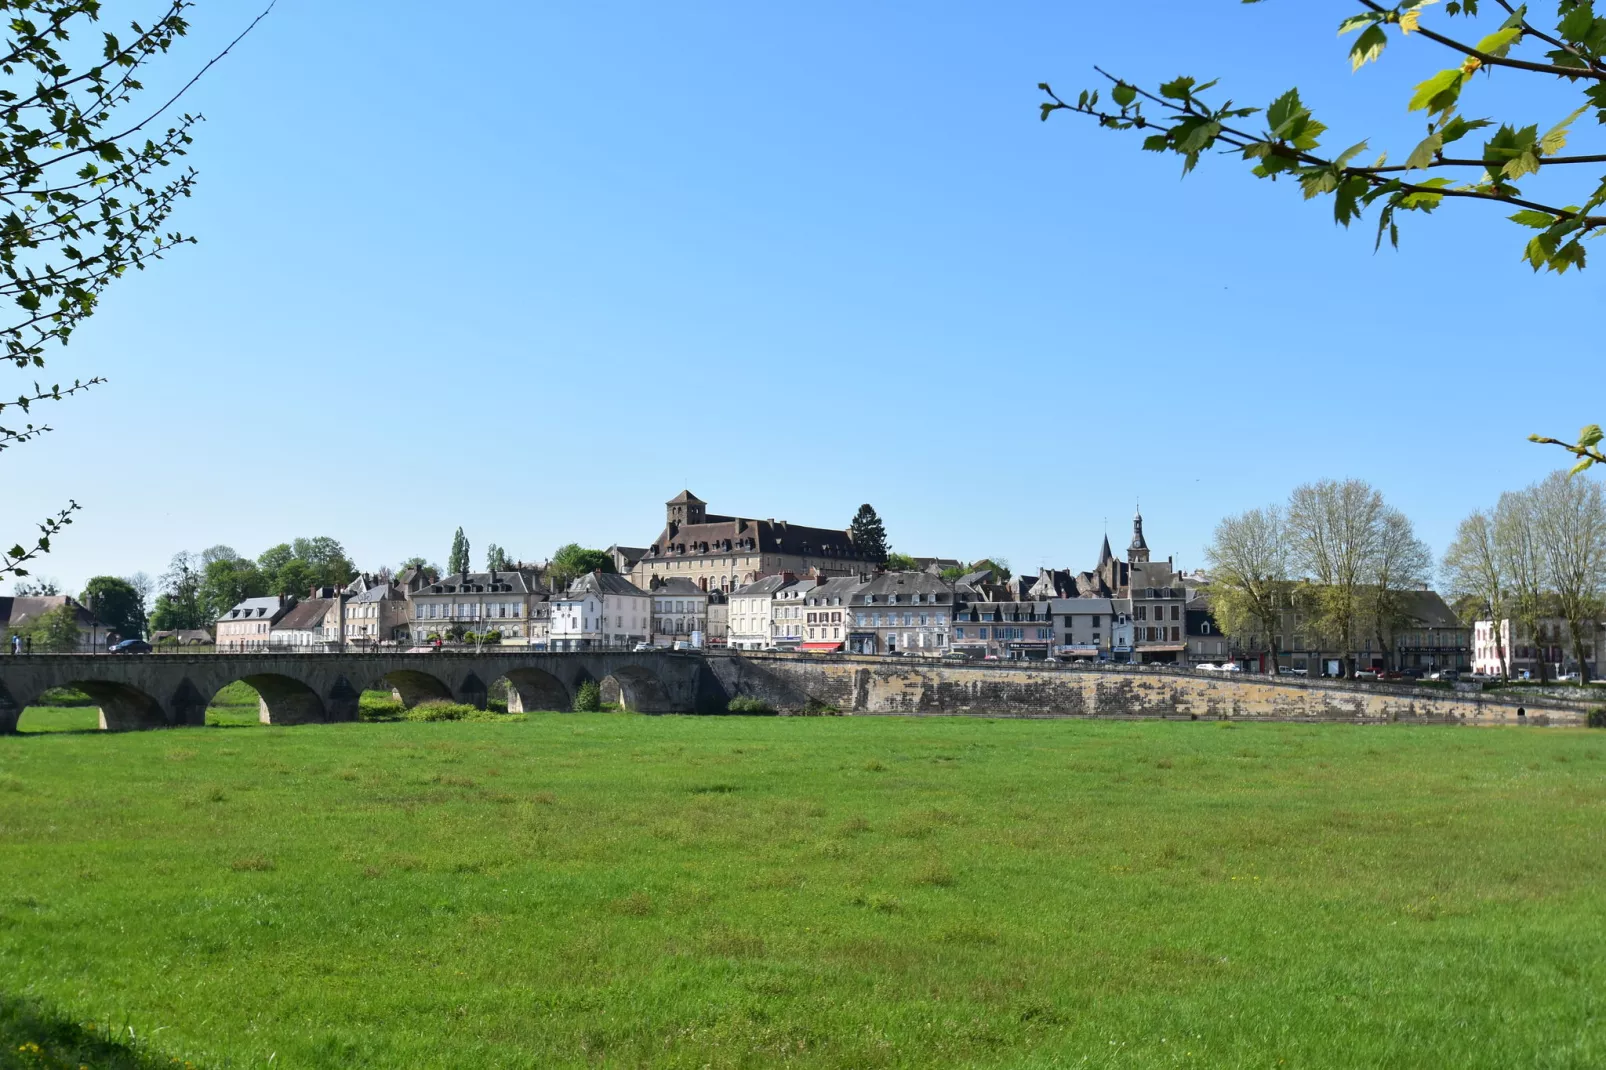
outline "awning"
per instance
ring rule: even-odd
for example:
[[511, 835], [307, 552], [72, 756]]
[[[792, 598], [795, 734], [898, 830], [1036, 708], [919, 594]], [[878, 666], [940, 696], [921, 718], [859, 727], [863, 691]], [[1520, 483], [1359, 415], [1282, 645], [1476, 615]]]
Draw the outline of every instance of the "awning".
[[801, 649], [815, 651], [833, 651], [840, 650], [843, 645], [839, 640], [838, 642], [806, 642], [802, 644]]
[[1187, 648], [1185, 644], [1144, 643], [1136, 646], [1134, 650], [1138, 653], [1167, 652], [1184, 652]]

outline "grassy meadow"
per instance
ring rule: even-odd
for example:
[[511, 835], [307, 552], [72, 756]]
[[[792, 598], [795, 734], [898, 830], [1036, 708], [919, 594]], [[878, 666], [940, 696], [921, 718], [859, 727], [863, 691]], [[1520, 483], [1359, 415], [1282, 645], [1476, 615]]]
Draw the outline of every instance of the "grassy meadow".
[[535, 714], [496, 721], [173, 730], [132, 734], [42, 732], [0, 740], [0, 1067], [403, 1067], [1600, 1067], [1606, 1059], [1606, 733], [1590, 731], [955, 719], [650, 717], [616, 714]]

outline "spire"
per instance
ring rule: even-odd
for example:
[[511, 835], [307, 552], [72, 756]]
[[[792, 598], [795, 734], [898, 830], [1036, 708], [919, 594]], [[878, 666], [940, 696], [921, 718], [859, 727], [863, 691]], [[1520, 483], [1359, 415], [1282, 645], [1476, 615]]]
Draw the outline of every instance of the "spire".
[[1140, 510], [1135, 513], [1133, 539], [1128, 551], [1128, 560], [1148, 562], [1149, 558], [1149, 549], [1143, 533], [1143, 519]]
[[1097, 566], [1101, 567], [1113, 559], [1113, 555], [1107, 533], [1104, 536], [1102, 546]]

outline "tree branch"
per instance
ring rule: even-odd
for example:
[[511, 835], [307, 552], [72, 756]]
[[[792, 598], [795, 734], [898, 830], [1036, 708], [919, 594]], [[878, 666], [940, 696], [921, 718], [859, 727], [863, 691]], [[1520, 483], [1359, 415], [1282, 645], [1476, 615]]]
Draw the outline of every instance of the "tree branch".
[[[1500, 66], [1569, 78], [1588, 77], [1606, 81], [1606, 71], [1589, 68], [1573, 68], [1494, 56], [1418, 25], [1415, 32], [1452, 50], [1477, 59], [1485, 66]], [[1372, 0], [1359, 0], [1361, 5], [1376, 13], [1388, 15], [1392, 13], [1391, 9], [1386, 8]]]

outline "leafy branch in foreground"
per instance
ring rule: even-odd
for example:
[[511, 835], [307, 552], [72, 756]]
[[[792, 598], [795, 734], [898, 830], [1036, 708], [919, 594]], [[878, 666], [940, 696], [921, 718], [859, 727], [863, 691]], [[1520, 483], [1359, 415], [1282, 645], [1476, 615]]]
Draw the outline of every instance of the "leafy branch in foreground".
[[[146, 65], [164, 55], [188, 32], [185, 14], [195, 0], [149, 0], [156, 20], [131, 23], [125, 36], [98, 30], [103, 0], [0, 0], [0, 202], [0, 307], [13, 310], [0, 316], [0, 357], [20, 369], [44, 367], [47, 347], [67, 344], [77, 326], [93, 313], [104, 290], [131, 268], [139, 270], [190, 238], [165, 226], [178, 201], [191, 195], [197, 176], [188, 167], [170, 179], [159, 176], [186, 154], [198, 115], [183, 114], [153, 129], [191, 87], [268, 13], [265, 9], [240, 35], [162, 103], [149, 108], [136, 106]], [[0, 555], [0, 575], [26, 573], [17, 565], [49, 550], [50, 540], [78, 508], [75, 502], [41, 527], [42, 536], [32, 550]], [[27, 413], [32, 402], [61, 399], [104, 380], [97, 377], [65, 389], [55, 386], [0, 404], [0, 412], [14, 403]], [[0, 451], [32, 440], [50, 430], [49, 426], [0, 427]]]
[[29, 576], [29, 570], [20, 566], [49, 551], [52, 538], [73, 521], [70, 516], [80, 508], [76, 502], [69, 502], [68, 506], [38, 525], [40, 534], [32, 548], [18, 544], [0, 555], [0, 575]]
[[[1089, 116], [1108, 129], [1144, 131], [1143, 150], [1181, 155], [1185, 175], [1208, 153], [1238, 155], [1257, 177], [1295, 180], [1307, 200], [1331, 195], [1335, 220], [1346, 227], [1377, 205], [1376, 247], [1386, 238], [1398, 246], [1400, 212], [1433, 213], [1448, 199], [1489, 202], [1517, 210], [1507, 218], [1531, 232], [1522, 255], [1534, 270], [1561, 272], [1586, 266], [1585, 241], [1606, 229], [1606, 173], [1591, 173], [1568, 204], [1526, 195], [1517, 182], [1546, 170], [1606, 165], [1606, 152], [1566, 153], [1574, 122], [1587, 113], [1606, 125], [1606, 17], [1597, 16], [1593, 0], [1559, 0], [1553, 27], [1530, 22], [1527, 6], [1499, 0], [1483, 4], [1504, 18], [1471, 43], [1422, 25], [1424, 14], [1438, 0], [1404, 0], [1390, 7], [1371, 0], [1354, 0], [1360, 10], [1339, 22], [1339, 35], [1356, 35], [1348, 56], [1354, 71], [1380, 59], [1393, 35], [1417, 34], [1455, 54], [1456, 62], [1419, 83], [1406, 102], [1406, 111], [1423, 113], [1426, 136], [1394, 165], [1385, 151], [1368, 164], [1369, 138], [1336, 153], [1322, 149], [1326, 125], [1315, 118], [1294, 87], [1263, 108], [1241, 106], [1210, 93], [1219, 83], [1181, 76], [1148, 89], [1096, 67], [1110, 85], [1080, 92], [1074, 100], [1064, 99], [1042, 82], [1041, 119], [1060, 111]], [[1580, 91], [1581, 105], [1548, 127], [1462, 115], [1463, 95], [1481, 72], [1489, 85], [1496, 70], [1559, 81]], [[1533, 435], [1531, 440], [1560, 445], [1581, 458], [1575, 472], [1606, 461], [1597, 448], [1600, 428], [1585, 428], [1578, 444]], [[1452, 0], [1441, 9], [1447, 17], [1480, 18], [1480, 0]], [[1473, 134], [1485, 130], [1480, 148], [1455, 152]]]

